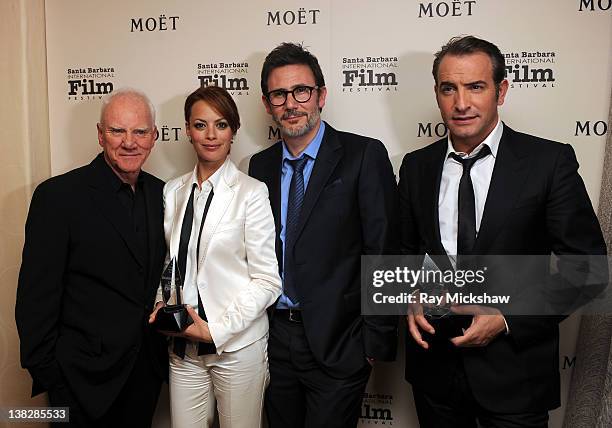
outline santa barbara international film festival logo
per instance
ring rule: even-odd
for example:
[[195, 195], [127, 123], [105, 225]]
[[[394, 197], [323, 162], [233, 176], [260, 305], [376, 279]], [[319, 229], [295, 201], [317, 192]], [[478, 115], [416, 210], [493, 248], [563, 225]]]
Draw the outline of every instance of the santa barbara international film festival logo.
[[248, 77], [249, 64], [245, 61], [223, 61], [212, 63], [198, 63], [196, 72], [199, 85], [203, 87], [211, 86], [218, 86], [224, 88], [233, 96], [249, 95], [250, 87]]
[[524, 89], [555, 88], [556, 82], [556, 64], [557, 56], [556, 52], [546, 51], [516, 51], [504, 53], [506, 69], [506, 76], [512, 88]]
[[116, 77], [116, 67], [112, 66], [81, 66], [73, 68], [67, 68], [66, 72], [68, 100], [74, 101], [95, 100], [100, 100], [103, 96], [112, 92], [114, 88], [114, 80]]
[[364, 426], [393, 426], [392, 405], [393, 399], [393, 395], [389, 394], [375, 393], [371, 393], [365, 392], [362, 399], [362, 403], [359, 427]]
[[371, 93], [382, 93], [397, 92], [399, 87], [398, 77], [399, 63], [398, 57], [394, 56], [352, 56], [352, 57], [341, 57], [341, 88], [344, 93], [364, 94]]

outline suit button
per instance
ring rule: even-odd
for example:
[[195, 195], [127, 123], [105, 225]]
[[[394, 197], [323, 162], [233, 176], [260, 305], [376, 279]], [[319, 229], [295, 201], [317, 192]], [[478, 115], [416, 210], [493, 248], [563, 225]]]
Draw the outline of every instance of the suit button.
[[139, 274], [142, 275], [144, 274], [144, 270], [141, 268], [139, 268], [138, 271]]

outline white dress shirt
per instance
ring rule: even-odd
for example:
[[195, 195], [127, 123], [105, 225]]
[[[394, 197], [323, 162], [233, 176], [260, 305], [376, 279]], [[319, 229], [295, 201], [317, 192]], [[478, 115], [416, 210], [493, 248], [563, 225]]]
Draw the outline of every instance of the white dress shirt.
[[210, 193], [218, 184], [226, 164], [225, 163], [216, 171], [200, 186], [198, 185], [197, 166], [194, 168], [191, 179], [191, 185], [196, 184], [196, 188], [194, 192], [194, 213], [188, 250], [187, 252], [186, 271], [183, 283], [184, 287], [183, 292], [183, 303], [189, 305], [194, 308], [198, 308], [197, 273], [198, 269], [197, 265], [196, 254], [197, 245], [203, 214], [207, 199]]
[[493, 171], [501, 137], [503, 132], [503, 123], [499, 120], [497, 125], [481, 144], [476, 147], [470, 154], [455, 151], [453, 147], [450, 134], [448, 138], [448, 147], [441, 178], [438, 203], [439, 217], [439, 225], [442, 245], [455, 265], [457, 250], [458, 216], [458, 196], [459, 184], [463, 171], [463, 165], [449, 155], [455, 153], [462, 157], [470, 158], [476, 156], [485, 144], [489, 147], [492, 154], [476, 161], [471, 169], [470, 174], [474, 190], [476, 214], [476, 230], [478, 234]]
[[[463, 171], [463, 165], [449, 155], [455, 153], [462, 157], [475, 157], [485, 145], [489, 146], [491, 154], [480, 159], [473, 165], [470, 171], [470, 176], [473, 184], [476, 210], [476, 230], [478, 234], [487, 197], [492, 175], [503, 130], [503, 123], [498, 119], [497, 125], [481, 144], [476, 147], [470, 154], [455, 151], [453, 147], [450, 134], [448, 136], [448, 147], [442, 173], [438, 203], [440, 232], [442, 244], [455, 268], [456, 264], [458, 223], [458, 196], [459, 184]], [[509, 328], [504, 316], [505, 333], [509, 335]]]

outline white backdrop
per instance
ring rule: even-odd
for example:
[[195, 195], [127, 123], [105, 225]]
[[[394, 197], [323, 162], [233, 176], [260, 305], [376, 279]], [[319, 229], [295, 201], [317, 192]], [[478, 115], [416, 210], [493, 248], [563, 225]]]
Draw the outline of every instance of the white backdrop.
[[[474, 34], [496, 43], [506, 55], [511, 88], [501, 111], [502, 118], [514, 129], [573, 144], [581, 166], [580, 170], [595, 206], [598, 199], [610, 93], [612, 82], [612, 0], [466, 0], [456, 1], [356, 0], [263, 1], [159, 0], [120, 1], [46, 0], [46, 14], [52, 174], [59, 174], [90, 161], [99, 150], [95, 130], [102, 94], [123, 86], [137, 87], [148, 94], [156, 106], [160, 138], [145, 168], [165, 180], [190, 170], [196, 161], [183, 129], [182, 107], [186, 95], [201, 84], [213, 83], [230, 89], [241, 112], [242, 124], [230, 156], [246, 172], [249, 156], [276, 141], [273, 126], [262, 106], [259, 78], [263, 59], [269, 51], [282, 41], [302, 42], [318, 57], [326, 79], [329, 97], [322, 117], [337, 128], [376, 137], [386, 144], [396, 172], [404, 154], [438, 139], [445, 131], [436, 107], [431, 72], [433, 53], [453, 35]], [[403, 379], [403, 350], [394, 364], [378, 364], [364, 398], [360, 426], [417, 427], [410, 387]], [[577, 325], [574, 317], [563, 324], [561, 357], [563, 403], [571, 373]], [[155, 426], [167, 426], [167, 397], [162, 397]], [[552, 413], [551, 427], [561, 427], [563, 408]]]

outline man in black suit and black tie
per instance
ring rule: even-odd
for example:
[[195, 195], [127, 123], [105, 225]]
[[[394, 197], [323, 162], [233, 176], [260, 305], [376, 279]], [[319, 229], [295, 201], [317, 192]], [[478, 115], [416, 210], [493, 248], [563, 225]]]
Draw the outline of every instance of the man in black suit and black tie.
[[355, 427], [359, 418], [362, 398], [374, 361], [395, 359], [397, 317], [361, 317], [360, 296], [360, 255], [396, 253], [397, 249], [397, 191], [391, 164], [384, 146], [380, 141], [336, 130], [319, 118], [328, 93], [317, 58], [298, 45], [284, 42], [268, 55], [263, 65], [261, 81], [263, 104], [280, 129], [282, 140], [251, 158], [249, 174], [267, 184], [277, 231], [277, 255], [283, 278], [283, 293], [270, 312], [270, 384], [266, 393], [265, 408], [271, 428], [342, 428]]
[[138, 91], [126, 89], [115, 91], [103, 100], [100, 121], [97, 126], [99, 143], [103, 151], [89, 164], [48, 180], [39, 185], [33, 195], [26, 224], [24, 249], [17, 292], [16, 318], [21, 344], [21, 362], [33, 378], [33, 395], [47, 390], [50, 406], [69, 406], [70, 426], [91, 428], [115, 426], [150, 427], [163, 378], [167, 377], [167, 346], [164, 337], [151, 330], [147, 321], [152, 310], [166, 252], [163, 231], [162, 181], [140, 170], [155, 143], [156, 132], [154, 107], [145, 95]]
[[[493, 43], [471, 36], [452, 38], [435, 56], [433, 67], [436, 99], [443, 119], [448, 128], [448, 137], [405, 156], [400, 171], [401, 250], [403, 254], [431, 255], [436, 261], [447, 260], [441, 268], [456, 267], [457, 257], [473, 255], [539, 255], [544, 262], [551, 253], [563, 255], [606, 255], [606, 248], [599, 225], [578, 170], [578, 164], [571, 146], [516, 132], [499, 120], [498, 107], [503, 104], [508, 89], [503, 55]], [[502, 313], [498, 308], [475, 305], [453, 306], [453, 313], [469, 317], [462, 329], [457, 327], [461, 320], [451, 316], [433, 321], [416, 304], [409, 310], [406, 364], [406, 378], [412, 384], [416, 407], [421, 427], [437, 428], [490, 427], [547, 427], [548, 411], [560, 405], [558, 354], [558, 323], [565, 317], [561, 314], [533, 313], [522, 316]], [[523, 290], [531, 284], [512, 284], [530, 295], [537, 295], [538, 290]]]

